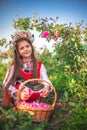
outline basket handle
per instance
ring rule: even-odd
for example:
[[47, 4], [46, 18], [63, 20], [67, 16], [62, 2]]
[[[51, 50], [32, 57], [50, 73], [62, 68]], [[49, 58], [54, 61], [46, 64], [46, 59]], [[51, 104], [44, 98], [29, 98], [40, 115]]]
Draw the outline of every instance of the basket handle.
[[45, 82], [45, 84], [46, 82], [49, 86], [50, 84], [54, 92], [54, 100], [52, 106], [54, 108], [57, 98], [57, 94], [54, 86], [51, 85], [47, 80], [43, 79], [33, 78], [34, 79], [29, 79], [25, 81], [19, 86], [17, 94], [17, 104], [18, 102], [20, 98], [19, 99], [20, 95], [19, 97], [21, 90], [26, 83], [33, 81]]

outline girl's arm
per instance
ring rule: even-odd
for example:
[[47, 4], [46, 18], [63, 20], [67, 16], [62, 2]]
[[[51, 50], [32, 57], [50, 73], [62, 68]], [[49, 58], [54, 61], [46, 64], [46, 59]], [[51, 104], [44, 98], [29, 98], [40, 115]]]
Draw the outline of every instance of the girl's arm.
[[44, 82], [45, 88], [42, 90], [47, 91], [48, 91], [48, 94], [51, 90], [52, 92], [52, 84], [48, 77], [45, 66], [43, 64], [41, 65], [40, 74], [40, 78], [45, 80], [51, 84], [49, 86], [48, 84]]
[[17, 89], [12, 85], [11, 85], [8, 87], [7, 85], [9, 81], [13, 74], [14, 69], [14, 65], [10, 66], [12, 67], [8, 67], [10, 68], [8, 69], [5, 77], [2, 85], [3, 86], [3, 90], [7, 90], [5, 89], [7, 88], [11, 95], [14, 99], [16, 98], [15, 94], [17, 91]]
[[44, 65], [42, 63], [40, 71], [40, 78], [43, 79], [44, 79], [51, 83], [48, 77], [46, 69]]
[[5, 78], [4, 78], [2, 86], [3, 86], [3, 89], [6, 89], [8, 82], [9, 82], [11, 77], [12, 77], [14, 69], [14, 68], [13, 64], [12, 66], [10, 66], [6, 73]]
[[41, 65], [40, 74], [40, 79], [42, 79], [46, 80], [52, 85], [51, 81], [49, 80], [45, 66], [43, 64]]

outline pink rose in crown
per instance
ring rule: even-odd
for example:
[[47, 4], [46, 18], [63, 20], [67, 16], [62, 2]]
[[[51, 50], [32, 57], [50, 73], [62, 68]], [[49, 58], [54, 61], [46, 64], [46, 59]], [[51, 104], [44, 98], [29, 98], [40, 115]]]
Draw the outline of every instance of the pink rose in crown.
[[29, 37], [29, 33], [26, 32], [25, 35], [25, 37], [29, 38], [27, 37]]
[[49, 31], [46, 31], [42, 32], [42, 37], [45, 38], [49, 38], [50, 36], [50, 32]]
[[17, 37], [20, 38], [21, 37], [20, 34], [17, 34]]
[[56, 31], [55, 34], [56, 37], [60, 36], [59, 35], [59, 31]]
[[3, 53], [5, 57], [7, 55], [7, 51], [5, 51]]

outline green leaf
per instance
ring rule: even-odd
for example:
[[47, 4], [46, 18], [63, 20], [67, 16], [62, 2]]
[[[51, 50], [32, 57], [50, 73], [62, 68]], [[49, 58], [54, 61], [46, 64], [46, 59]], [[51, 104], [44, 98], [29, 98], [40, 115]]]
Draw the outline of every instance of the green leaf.
[[68, 101], [68, 92], [66, 90], [64, 93], [65, 100]]
[[71, 106], [75, 106], [77, 105], [73, 102], [69, 102], [67, 103]]

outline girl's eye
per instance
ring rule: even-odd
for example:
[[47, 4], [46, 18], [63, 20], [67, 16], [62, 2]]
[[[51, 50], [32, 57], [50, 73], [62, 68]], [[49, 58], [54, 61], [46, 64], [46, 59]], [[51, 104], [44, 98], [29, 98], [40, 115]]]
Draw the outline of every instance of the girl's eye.
[[19, 47], [19, 50], [23, 50], [24, 48], [25, 47], [21, 47], [20, 49]]
[[25, 46], [28, 48], [31, 46], [27, 45]]

